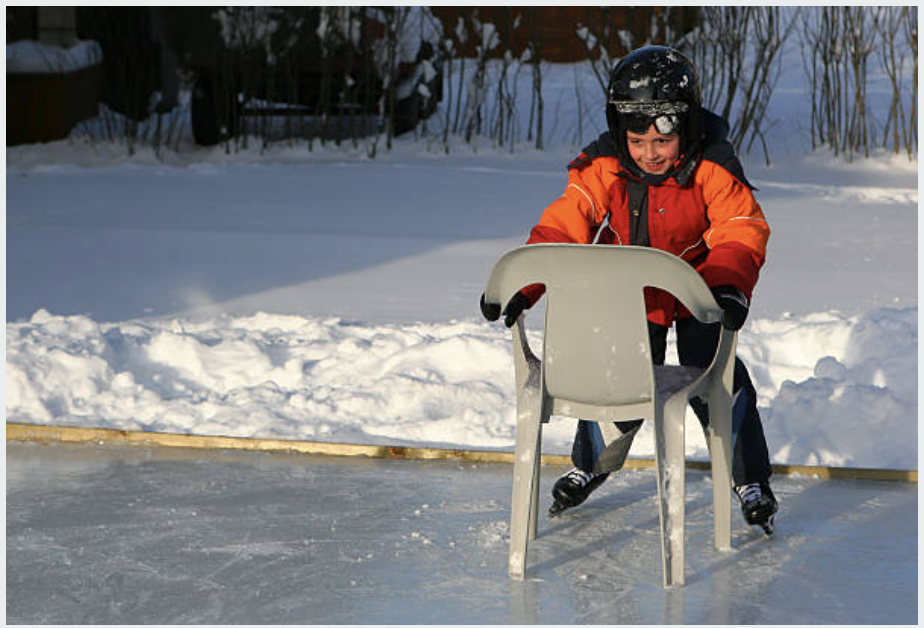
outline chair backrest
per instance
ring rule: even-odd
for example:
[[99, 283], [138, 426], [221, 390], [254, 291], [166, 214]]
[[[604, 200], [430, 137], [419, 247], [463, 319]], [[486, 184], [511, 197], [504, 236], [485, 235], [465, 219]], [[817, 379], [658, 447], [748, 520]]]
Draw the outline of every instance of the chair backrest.
[[617, 406], [650, 402], [654, 397], [654, 379], [643, 289], [650, 286], [663, 289], [680, 299], [696, 318], [704, 322], [721, 321], [721, 311], [699, 274], [688, 264], [676, 256], [654, 249], [630, 246], [594, 246], [570, 244], [535, 244], [509, 250], [496, 264], [489, 280], [485, 296], [487, 302], [505, 304], [520, 288], [537, 283], [545, 284], [547, 300], [542, 367], [545, 390], [550, 397], [598, 406]]

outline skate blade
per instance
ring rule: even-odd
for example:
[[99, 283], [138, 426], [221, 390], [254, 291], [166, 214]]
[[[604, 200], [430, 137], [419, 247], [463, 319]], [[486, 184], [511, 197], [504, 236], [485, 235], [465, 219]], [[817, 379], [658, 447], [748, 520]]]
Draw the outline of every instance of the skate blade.
[[560, 514], [569, 509], [570, 508], [556, 501], [550, 506], [548, 511], [548, 515], [551, 519], [560, 515]]
[[774, 532], [774, 516], [771, 516], [768, 521], [760, 524], [760, 526], [764, 532], [767, 537], [771, 537]]

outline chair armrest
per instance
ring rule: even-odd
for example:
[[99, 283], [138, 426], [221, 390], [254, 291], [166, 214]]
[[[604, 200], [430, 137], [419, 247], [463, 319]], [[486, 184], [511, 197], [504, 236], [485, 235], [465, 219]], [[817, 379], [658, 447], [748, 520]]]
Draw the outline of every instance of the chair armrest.
[[706, 397], [709, 407], [715, 410], [710, 412], [710, 420], [709, 431], [714, 435], [731, 438], [732, 428], [731, 416], [733, 403], [735, 361], [736, 363], [737, 333], [720, 326], [721, 331], [717, 350], [712, 362], [708, 368], [708, 377], [706, 383]]
[[713, 362], [716, 368], [721, 369], [721, 373], [716, 372], [715, 377], [720, 377], [724, 386], [730, 393], [733, 392], [733, 380], [735, 364], [737, 344], [737, 331], [728, 330], [724, 326], [720, 326], [720, 337], [716, 353]]
[[525, 313], [521, 313], [511, 329], [513, 344], [513, 354], [515, 374], [515, 379], [517, 394], [541, 394], [541, 361], [534, 353], [530, 347], [526, 333], [525, 320]]

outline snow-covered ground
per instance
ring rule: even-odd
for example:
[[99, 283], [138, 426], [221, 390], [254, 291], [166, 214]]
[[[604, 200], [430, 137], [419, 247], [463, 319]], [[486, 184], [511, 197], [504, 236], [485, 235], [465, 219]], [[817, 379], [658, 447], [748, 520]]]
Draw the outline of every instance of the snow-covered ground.
[[[7, 421], [204, 434], [482, 448], [513, 448], [515, 404], [509, 337], [502, 325], [481, 320], [477, 303], [493, 263], [506, 250], [523, 242], [542, 211], [564, 189], [566, 162], [601, 129], [602, 111], [596, 129], [577, 142], [552, 141], [545, 152], [455, 146], [449, 155], [430, 150], [425, 142], [402, 138], [392, 152], [369, 161], [361, 151], [288, 144], [227, 154], [223, 148], [170, 151], [159, 159], [144, 148], [129, 158], [125, 147], [79, 137], [46, 145], [6, 149], [6, 403]], [[848, 163], [811, 151], [784, 130], [798, 128], [800, 92], [782, 88], [770, 168], [756, 154], [744, 161], [772, 230], [768, 257], [738, 349], [753, 373], [773, 463], [917, 469], [917, 321], [918, 165], [904, 157], [882, 156]], [[574, 422], [560, 419], [545, 431], [545, 452], [568, 453]], [[552, 68], [548, 85], [562, 85], [556, 117], [566, 121], [572, 68]], [[687, 448], [694, 457], [707, 457], [702, 436], [691, 428]], [[632, 452], [636, 457], [653, 455], [650, 431], [643, 431]], [[529, 319], [538, 346], [540, 314]]]

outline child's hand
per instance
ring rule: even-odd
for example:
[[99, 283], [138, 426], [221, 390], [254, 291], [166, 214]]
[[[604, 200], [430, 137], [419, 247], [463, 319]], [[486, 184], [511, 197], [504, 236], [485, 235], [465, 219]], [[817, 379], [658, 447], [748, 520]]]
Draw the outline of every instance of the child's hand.
[[503, 313], [505, 317], [505, 324], [508, 328], [513, 326], [520, 314], [531, 306], [529, 298], [521, 292], [517, 292], [510, 300], [502, 312], [499, 304], [486, 303], [484, 294], [481, 295], [480, 306], [483, 316], [489, 321], [497, 321]]
[[712, 293], [719, 305], [724, 311], [723, 322], [724, 327], [732, 331], [738, 331], [743, 325], [747, 317], [749, 309], [749, 305], [747, 297], [737, 288], [733, 286], [719, 286], [711, 289]]
[[531, 306], [529, 298], [521, 292], [517, 292], [510, 300], [502, 313], [505, 315], [505, 324], [508, 328], [512, 327], [522, 312]]
[[491, 303], [486, 303], [485, 298], [485, 294], [483, 293], [480, 300], [480, 306], [483, 316], [489, 321], [496, 321], [500, 317], [501, 309], [499, 304]]

